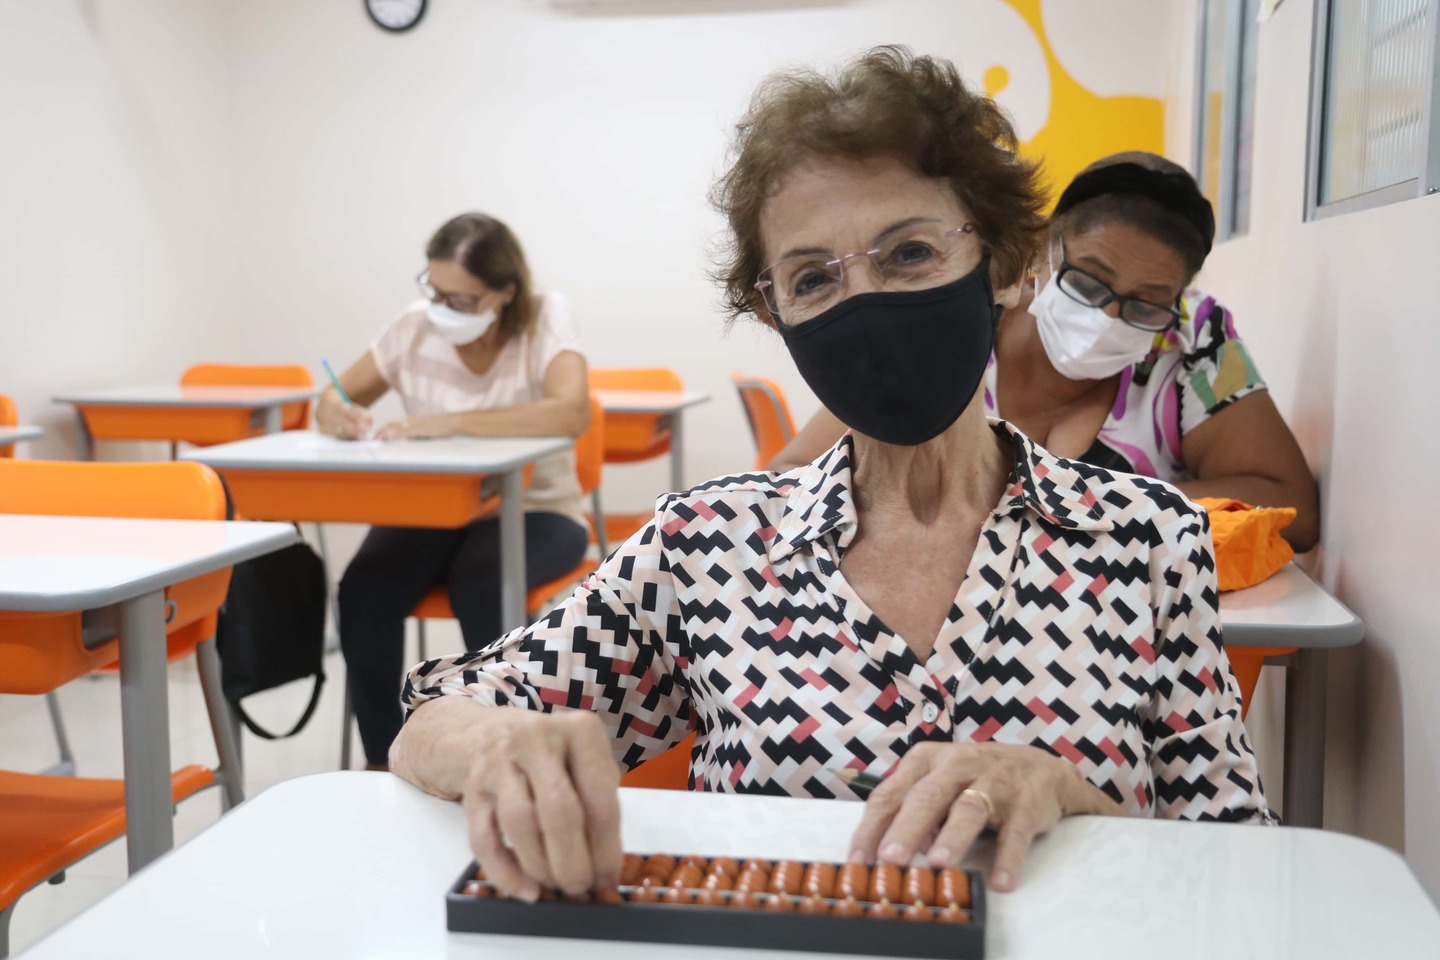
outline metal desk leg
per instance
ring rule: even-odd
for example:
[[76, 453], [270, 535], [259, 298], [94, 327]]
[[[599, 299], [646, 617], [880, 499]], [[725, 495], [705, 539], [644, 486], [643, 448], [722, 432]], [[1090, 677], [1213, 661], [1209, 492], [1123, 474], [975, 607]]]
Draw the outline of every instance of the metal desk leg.
[[263, 408], [262, 422], [264, 433], [269, 434], [279, 433], [282, 429], [282, 408], [276, 404]]
[[523, 507], [524, 494], [522, 472], [518, 468], [502, 476], [500, 525], [502, 594], [501, 627], [506, 632], [524, 625], [527, 621], [526, 600], [526, 564]]
[[94, 440], [87, 423], [83, 409], [76, 407], [75, 411], [77, 424], [77, 458], [82, 461], [89, 461], [94, 459]]
[[1295, 667], [1286, 674], [1284, 789], [1283, 817], [1288, 826], [1322, 828], [1325, 778], [1327, 663], [1325, 649], [1299, 649], [1294, 656]]
[[671, 417], [670, 429], [671, 433], [670, 450], [671, 476], [671, 492], [678, 492], [687, 489], [684, 479], [685, 475], [684, 462], [684, 432], [683, 428], [684, 410], [676, 410]]
[[171, 784], [164, 593], [160, 590], [122, 603], [119, 647], [125, 796], [129, 872], [134, 874], [174, 846]]

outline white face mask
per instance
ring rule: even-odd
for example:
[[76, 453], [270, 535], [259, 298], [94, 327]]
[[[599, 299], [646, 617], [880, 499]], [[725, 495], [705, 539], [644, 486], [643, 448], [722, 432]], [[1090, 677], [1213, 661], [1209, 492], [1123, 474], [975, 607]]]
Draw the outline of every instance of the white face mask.
[[482, 337], [490, 328], [499, 316], [493, 308], [478, 314], [460, 312], [444, 304], [431, 302], [426, 311], [427, 318], [437, 335], [451, 344], [460, 345], [468, 344]]
[[1111, 377], [1145, 358], [1152, 348], [1156, 332], [1134, 327], [1108, 315], [1105, 311], [1076, 301], [1059, 288], [1053, 262], [1050, 280], [1037, 292], [1028, 309], [1037, 322], [1037, 329], [1047, 356], [1057, 371], [1071, 380], [1099, 380]]

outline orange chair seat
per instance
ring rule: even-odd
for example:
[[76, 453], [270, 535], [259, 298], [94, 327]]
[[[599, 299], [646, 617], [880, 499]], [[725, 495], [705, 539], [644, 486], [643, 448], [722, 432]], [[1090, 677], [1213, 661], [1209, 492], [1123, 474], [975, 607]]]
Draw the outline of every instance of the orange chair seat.
[[[0, 909], [6, 908], [28, 890], [50, 878], [125, 832], [124, 785], [122, 780], [59, 777], [0, 771]], [[214, 783], [212, 771], [201, 765], [188, 765], [172, 773], [172, 799], [177, 802]]]
[[1289, 647], [1271, 647], [1227, 646], [1225, 650], [1240, 691], [1242, 702], [1242, 721], [1247, 715], [1264, 661], [1267, 657], [1294, 654], [1297, 648]]
[[656, 789], [687, 790], [689, 785], [689, 767], [695, 737], [692, 733], [666, 751], [644, 762], [621, 776], [621, 786]]
[[[605, 526], [607, 542], [612, 550], [627, 540], [654, 518], [654, 512], [628, 514], [614, 513], [607, 511], [605, 515]], [[593, 542], [595, 529], [595, 517], [587, 513], [587, 521], [591, 529]]]

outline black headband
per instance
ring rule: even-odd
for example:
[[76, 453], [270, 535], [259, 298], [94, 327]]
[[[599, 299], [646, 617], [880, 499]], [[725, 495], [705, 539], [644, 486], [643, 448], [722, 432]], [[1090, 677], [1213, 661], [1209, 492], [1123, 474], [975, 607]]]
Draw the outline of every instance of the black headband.
[[1149, 198], [1168, 210], [1180, 216], [1198, 230], [1203, 240], [1206, 256], [1211, 250], [1216, 229], [1212, 205], [1200, 192], [1193, 178], [1186, 173], [1163, 173], [1129, 162], [1105, 166], [1076, 176], [1060, 196], [1052, 214], [1057, 217], [1090, 199], [1109, 194], [1132, 194]]

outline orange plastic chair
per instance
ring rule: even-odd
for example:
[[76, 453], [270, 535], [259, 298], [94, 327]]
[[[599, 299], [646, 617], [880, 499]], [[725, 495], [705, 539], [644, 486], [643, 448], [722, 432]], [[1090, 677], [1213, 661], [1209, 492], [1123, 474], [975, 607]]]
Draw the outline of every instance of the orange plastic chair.
[[[18, 425], [18, 411], [12, 399], [8, 395], [0, 394], [0, 427], [12, 427]], [[0, 458], [12, 458], [14, 454], [14, 444], [0, 444]]]
[[796, 431], [784, 394], [775, 382], [767, 378], [732, 373], [731, 378], [739, 393], [756, 445], [757, 453], [754, 465], [755, 470], [766, 470], [773, 459], [793, 438]]
[[[660, 415], [636, 413], [612, 414], [607, 418], [604, 457], [604, 463], [622, 464], [642, 462], [669, 455], [672, 434]], [[683, 390], [683, 381], [673, 369], [661, 367], [639, 368], [592, 368], [588, 371], [591, 390], [610, 390], [676, 392]], [[592, 494], [592, 512], [589, 518], [592, 530], [592, 539], [602, 556], [609, 553], [609, 544], [623, 542], [640, 529], [652, 518], [652, 513], [606, 515], [602, 507], [598, 487]]]
[[[275, 365], [249, 365], [197, 364], [182, 373], [181, 386], [283, 386], [310, 387], [314, 385], [313, 377], [305, 366], [297, 364]], [[308, 400], [281, 406], [282, 430], [304, 429], [308, 424], [311, 404]]]
[[620, 786], [675, 790], [687, 790], [689, 785], [689, 767], [694, 741], [694, 734], [692, 733], [663, 753], [653, 757], [622, 775]]
[[1242, 703], [1242, 720], [1247, 716], [1262, 667], [1267, 657], [1289, 655], [1297, 652], [1297, 648], [1289, 647], [1273, 647], [1227, 646], [1225, 650], [1240, 691]]
[[[212, 470], [197, 463], [109, 463], [0, 460], [0, 513], [223, 520], [226, 508], [223, 488]], [[0, 774], [0, 934], [17, 897], [123, 832], [123, 782], [25, 774]], [[200, 658], [200, 675], [221, 764], [213, 771], [201, 765], [190, 765], [172, 773], [172, 790], [177, 801], [215, 783], [223, 787], [228, 808], [244, 798], [239, 757], [221, 724], [229, 711], [219, 684], [219, 663], [213, 641], [217, 612], [229, 587], [229, 569], [192, 579], [167, 590], [167, 645], [170, 661], [194, 653]], [[0, 693], [45, 694], [93, 670], [115, 664], [119, 647], [114, 640], [86, 649], [81, 614], [0, 612]]]

